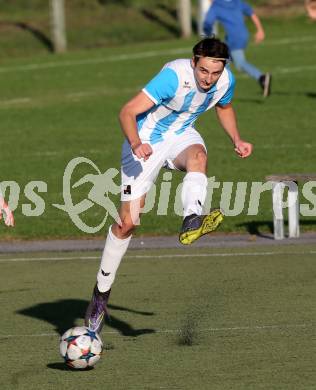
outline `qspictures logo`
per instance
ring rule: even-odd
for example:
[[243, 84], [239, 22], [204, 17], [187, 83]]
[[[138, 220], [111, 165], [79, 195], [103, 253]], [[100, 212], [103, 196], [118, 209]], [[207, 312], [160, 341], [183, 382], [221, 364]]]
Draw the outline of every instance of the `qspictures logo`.
[[[81, 230], [87, 233], [94, 233], [100, 231], [104, 226], [109, 214], [115, 221], [119, 220], [119, 215], [114, 203], [111, 200], [110, 196], [116, 195], [120, 193], [120, 186], [116, 185], [113, 179], [119, 174], [118, 170], [113, 167], [102, 173], [99, 169], [92, 161], [84, 157], [77, 157], [69, 162], [65, 170], [63, 177], [63, 194], [64, 204], [53, 204], [53, 206], [66, 212], [75, 225]], [[96, 226], [89, 226], [81, 219], [80, 215], [95, 205], [96, 204], [100, 206], [104, 209], [105, 214], [101, 223]], [[85, 199], [76, 204], [73, 203], [72, 194], [72, 190], [86, 183], [91, 183], [92, 186]], [[87, 174], [73, 184], [71, 185], [72, 176], [76, 168], [82, 164], [87, 164], [94, 169], [94, 173]]]
[[[132, 186], [128, 185], [121, 188], [120, 184], [120, 171], [115, 168], [108, 168], [103, 173], [95, 163], [86, 157], [77, 157], [69, 161], [60, 180], [62, 188], [63, 203], [53, 203], [49, 205], [66, 213], [75, 226], [80, 230], [86, 233], [91, 234], [101, 231], [109, 217], [119, 222], [119, 213], [113, 200], [118, 200], [121, 191], [132, 192]], [[243, 213], [249, 216], [259, 215], [261, 211], [260, 207], [261, 195], [267, 191], [271, 192], [276, 183], [272, 182], [217, 182], [214, 177], [208, 177], [206, 200], [203, 207], [206, 213], [213, 207], [220, 207], [226, 216], [236, 216]], [[43, 181], [35, 180], [27, 183], [23, 190], [16, 181], [4, 181], [0, 183], [1, 192], [7, 200], [12, 211], [16, 210], [20, 206], [23, 215], [27, 217], [40, 217], [44, 215], [47, 205], [41, 194], [49, 192], [48, 184]], [[172, 171], [164, 171], [161, 183], [152, 185], [146, 197], [145, 207], [136, 210], [143, 214], [153, 211], [158, 215], [175, 214], [182, 217], [183, 211], [181, 198], [182, 182], [175, 188]], [[299, 201], [299, 211], [302, 216], [316, 217], [316, 181], [308, 181], [298, 192], [297, 183], [289, 181], [280, 184], [281, 209], [284, 209]], [[22, 189], [27, 200], [28, 201], [20, 205], [19, 200]], [[216, 191], [220, 199], [219, 204], [213, 204], [213, 196]], [[298, 195], [289, 199], [287, 189]], [[89, 210], [95, 218], [86, 218], [86, 214]], [[274, 212], [277, 219], [280, 212], [280, 206]], [[151, 183], [143, 183], [149, 188]], [[80, 176], [82, 171], [88, 172]], [[90, 222], [95, 220], [95, 224]]]

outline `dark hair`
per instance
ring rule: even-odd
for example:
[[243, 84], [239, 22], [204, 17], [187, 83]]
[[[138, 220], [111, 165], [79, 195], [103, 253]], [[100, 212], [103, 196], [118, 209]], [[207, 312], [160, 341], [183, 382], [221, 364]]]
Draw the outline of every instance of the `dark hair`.
[[194, 61], [196, 65], [200, 57], [207, 57], [220, 58], [225, 66], [225, 64], [229, 59], [229, 50], [227, 45], [223, 42], [214, 36], [205, 38], [197, 43], [193, 48]]

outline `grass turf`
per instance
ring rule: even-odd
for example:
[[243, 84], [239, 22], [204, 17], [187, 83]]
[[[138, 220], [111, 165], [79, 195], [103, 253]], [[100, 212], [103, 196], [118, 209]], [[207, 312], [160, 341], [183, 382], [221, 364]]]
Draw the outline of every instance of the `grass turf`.
[[[0, 161], [1, 167], [1, 180], [17, 181], [20, 191], [16, 213], [16, 227], [11, 231], [0, 225], [1, 238], [76, 237], [88, 236], [74, 225], [67, 214], [53, 207], [52, 203], [63, 203], [62, 192], [62, 179], [66, 165], [73, 157], [84, 156], [95, 162], [103, 173], [110, 167], [120, 168], [120, 150], [123, 139], [118, 123], [117, 115], [121, 105], [137, 92], [166, 62], [174, 58], [190, 56], [190, 51], [195, 40], [189, 41], [174, 40], [162, 42], [136, 44], [127, 46], [75, 52], [55, 58], [42, 55], [28, 59], [2, 59], [0, 67], [1, 92], [0, 113], [2, 132]], [[315, 52], [310, 48], [315, 46], [314, 26], [303, 18], [268, 21], [266, 43], [260, 46], [250, 45], [248, 55], [250, 61], [273, 73], [273, 95], [263, 102], [257, 83], [237, 72], [237, 88], [234, 102], [242, 136], [253, 143], [255, 147], [253, 156], [247, 160], [238, 159], [233, 152], [230, 142], [217, 123], [214, 112], [208, 112], [199, 119], [197, 126], [209, 148], [209, 176], [215, 176], [218, 181], [236, 182], [241, 181], [248, 182], [245, 206], [240, 216], [227, 217], [221, 229], [225, 231], [254, 231], [272, 228], [271, 192], [262, 193], [258, 216], [247, 215], [251, 181], [264, 181], [265, 176], [272, 173], [313, 172], [316, 163], [311, 153], [315, 146], [313, 124], [316, 120], [315, 103], [315, 92], [312, 87], [315, 83]], [[144, 216], [139, 232], [143, 234], [172, 234], [177, 232], [182, 218], [174, 214], [172, 201], [168, 209], [168, 216], [157, 216], [157, 204], [153, 211]], [[26, 217], [22, 211], [22, 204], [34, 205], [23, 193], [25, 187], [30, 180], [39, 180], [47, 182], [47, 191], [39, 194], [45, 202], [45, 211], [41, 216]], [[81, 217], [91, 226], [98, 225], [106, 214], [103, 209], [95, 205]], [[91, 186], [87, 184], [73, 191], [74, 203], [85, 199]], [[171, 200], [174, 199], [175, 191], [183, 176], [179, 173], [173, 173]], [[314, 229], [316, 222], [314, 217], [305, 217], [302, 223], [303, 229]], [[219, 205], [222, 187], [214, 191], [213, 207]], [[92, 170], [87, 167], [79, 167], [78, 178]], [[315, 206], [302, 198], [302, 203], [309, 203], [312, 210]], [[180, 55], [171, 51], [181, 49]], [[102, 235], [104, 229], [94, 234]], [[118, 197], [112, 198], [118, 204]], [[107, 225], [113, 222], [108, 218]]]
[[[181, 35], [177, 16], [177, 0], [66, 0], [65, 5], [65, 13], [68, 47], [70, 51], [84, 49], [122, 45], [145, 41], [150, 42], [177, 38]], [[0, 20], [0, 58], [25, 56], [30, 57], [35, 54], [50, 54], [52, 50], [49, 3], [41, 0], [16, 0], [12, 1], [0, 0], [1, 15]], [[275, 0], [255, 0], [251, 2], [253, 6], [263, 6], [270, 7], [264, 13], [269, 15], [274, 13]], [[298, 3], [296, 7], [286, 7], [287, 11], [292, 10], [289, 14], [304, 15], [304, 6], [297, 0], [293, 0], [290, 5]], [[197, 30], [198, 0], [192, 0], [192, 21], [193, 31]], [[280, 6], [279, 11], [283, 14], [284, 7]]]
[[85, 372], [69, 371], [58, 354], [58, 335], [75, 324], [81, 326], [99, 262], [99, 253], [71, 253], [4, 255], [0, 257], [1, 303], [0, 336], [2, 376], [0, 380], [2, 389], [84, 389], [88, 387], [113, 389], [212, 389], [219, 390], [286, 389], [301, 390], [314, 389], [315, 380], [313, 340], [315, 336], [315, 246], [265, 247], [195, 250], [190, 248], [185, 250], [129, 251], [120, 268], [110, 304], [111, 320], [103, 331], [102, 336], [106, 349], [101, 360], [93, 370]]

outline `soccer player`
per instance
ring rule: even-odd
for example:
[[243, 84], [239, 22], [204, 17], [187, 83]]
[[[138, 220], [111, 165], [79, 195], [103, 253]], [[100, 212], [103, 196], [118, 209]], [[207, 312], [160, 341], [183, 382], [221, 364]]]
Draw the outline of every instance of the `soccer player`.
[[139, 93], [123, 106], [119, 116], [121, 127], [126, 138], [122, 148], [121, 173], [122, 178], [121, 207], [119, 212], [120, 220], [112, 225], [109, 229], [93, 294], [85, 316], [85, 324], [92, 330], [100, 333], [107, 310], [108, 300], [117, 269], [127, 249], [144, 203], [146, 195], [163, 167], [185, 171], [181, 196], [184, 213], [184, 218], [179, 238], [183, 244], [190, 244], [202, 235], [215, 230], [224, 217], [219, 209], [215, 209], [207, 215], [203, 215], [202, 208], [207, 194], [207, 152], [202, 136], [194, 129], [194, 123], [200, 115], [214, 106], [220, 123], [230, 138], [237, 154], [242, 158], [248, 157], [252, 152], [252, 145], [240, 138], [232, 102], [235, 83], [234, 78], [228, 66], [229, 52], [227, 45], [216, 38], [205, 38], [193, 47], [193, 59], [177, 59], [166, 64], [162, 69]]
[[6, 225], [9, 226], [14, 226], [14, 217], [12, 212], [2, 196], [0, 191], [0, 220], [3, 218]]
[[251, 6], [241, 0], [214, 0], [207, 13], [204, 23], [204, 33], [209, 36], [212, 31], [214, 23], [217, 21], [224, 27], [226, 35], [226, 40], [233, 62], [237, 69], [246, 73], [257, 81], [262, 89], [264, 98], [271, 94], [271, 77], [270, 73], [264, 73], [246, 60], [245, 52], [248, 42], [249, 33], [245, 23], [245, 16], [250, 17], [257, 30], [255, 36], [256, 43], [259, 43], [263, 41], [265, 37], [265, 33], [259, 17], [254, 12]]

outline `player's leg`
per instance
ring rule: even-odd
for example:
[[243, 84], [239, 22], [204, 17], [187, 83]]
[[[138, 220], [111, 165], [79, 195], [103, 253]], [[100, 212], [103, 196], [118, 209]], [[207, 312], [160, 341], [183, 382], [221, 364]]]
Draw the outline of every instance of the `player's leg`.
[[139, 223], [139, 219], [141, 210], [144, 206], [146, 195], [155, 181], [161, 168], [164, 163], [164, 151], [167, 147], [163, 143], [153, 146], [154, 152], [147, 161], [136, 158], [132, 151], [128, 142], [124, 142], [122, 150], [122, 163], [121, 170], [122, 190], [121, 194], [120, 223], [115, 223], [109, 228], [99, 270], [97, 276], [97, 283], [94, 289], [92, 299], [87, 310], [85, 318], [85, 324], [93, 330], [100, 332], [106, 312], [106, 308], [112, 285], [114, 281], [117, 270], [123, 257], [127, 250], [131, 238], [132, 232]]
[[122, 202], [119, 214], [120, 218], [120, 223], [114, 223], [109, 229], [105, 244], [97, 277], [97, 282], [94, 288], [91, 300], [85, 315], [85, 325], [94, 331], [99, 333], [103, 326], [104, 318], [107, 314], [107, 307], [112, 285], [114, 281], [116, 273], [122, 259], [128, 248], [134, 229], [139, 222], [140, 214], [140, 210], [144, 207], [145, 199], [145, 195], [140, 198], [135, 200]]
[[180, 242], [186, 245], [192, 243], [202, 236], [215, 230], [223, 220], [223, 215], [220, 209], [211, 210], [207, 215], [203, 215], [203, 207], [207, 192], [207, 178], [206, 174], [207, 168], [207, 155], [204, 145], [200, 144], [194, 144], [189, 146], [178, 155], [173, 162], [176, 168], [187, 172], [183, 181], [181, 197], [183, 205], [184, 215], [183, 223], [179, 237]]
[[185, 217], [191, 214], [201, 214], [204, 201], [206, 196], [207, 184], [206, 169], [207, 171], [207, 155], [204, 146], [200, 144], [195, 144], [188, 147], [177, 156], [173, 162], [176, 168], [186, 172], [183, 182], [182, 193], [181, 195]]
[[237, 70], [242, 71], [246, 73], [251, 77], [257, 80], [259, 80], [259, 78], [263, 73], [253, 65], [249, 63], [246, 59], [244, 50], [240, 49], [236, 50], [232, 50], [231, 53], [230, 52], [233, 62], [233, 63]]
[[230, 53], [234, 64], [237, 69], [246, 73], [251, 77], [257, 80], [263, 92], [263, 96], [266, 97], [270, 95], [271, 91], [271, 84], [272, 78], [270, 73], [264, 73], [252, 64], [251, 64], [246, 60], [245, 53], [243, 49], [239, 49], [233, 50]]

